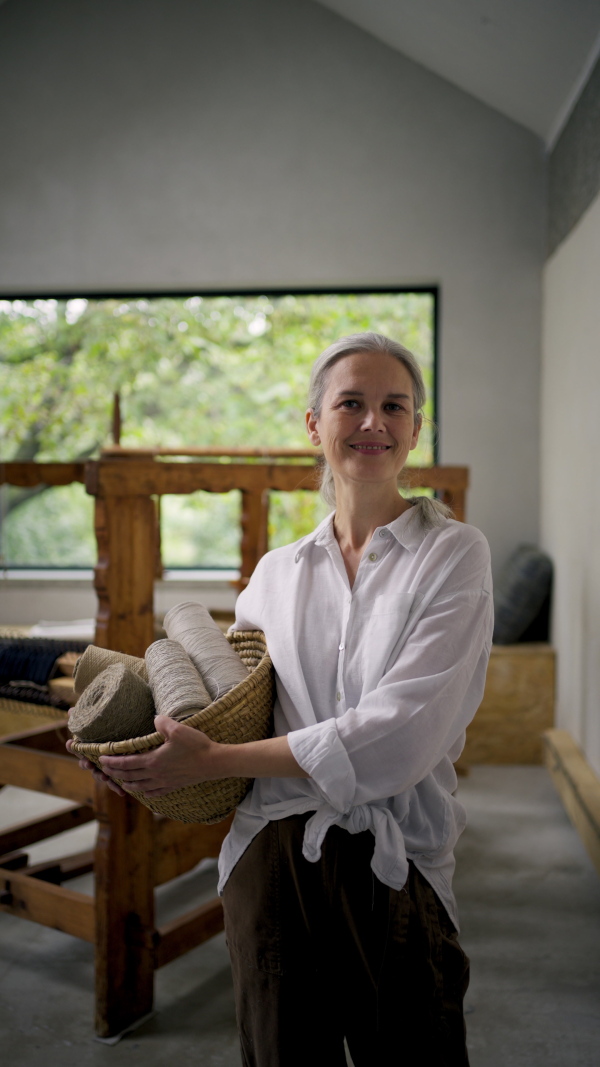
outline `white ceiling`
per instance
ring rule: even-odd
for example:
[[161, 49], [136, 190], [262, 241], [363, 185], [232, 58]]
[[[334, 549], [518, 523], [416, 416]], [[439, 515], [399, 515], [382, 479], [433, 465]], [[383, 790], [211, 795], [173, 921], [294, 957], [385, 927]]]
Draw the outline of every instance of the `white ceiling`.
[[316, 0], [391, 46], [539, 135], [548, 145], [554, 141], [587, 79], [600, 50], [600, 0]]

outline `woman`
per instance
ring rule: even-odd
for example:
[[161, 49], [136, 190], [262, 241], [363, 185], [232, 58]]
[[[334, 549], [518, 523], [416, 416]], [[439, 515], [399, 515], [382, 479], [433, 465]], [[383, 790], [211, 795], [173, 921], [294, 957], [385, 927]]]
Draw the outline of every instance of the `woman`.
[[407, 501], [398, 493], [398, 477], [419, 436], [425, 393], [421, 373], [410, 351], [378, 334], [363, 334], [340, 339], [314, 363], [306, 419], [309, 438], [325, 454], [323, 493], [336, 510], [306, 538], [264, 556], [236, 605], [236, 628], [264, 630], [277, 677], [274, 738], [242, 745], [222, 745], [162, 716], [155, 723], [166, 738], [165, 746], [141, 757], [103, 757], [103, 767], [152, 797], [200, 780], [241, 775], [255, 778], [253, 789], [240, 806], [220, 856], [220, 878], [234, 978], [243, 1063], [262, 1067], [346, 1064], [344, 1038], [356, 1067], [431, 1063], [439, 1067], [467, 1066], [462, 1005], [469, 965], [456, 939], [456, 909], [451, 887], [454, 845], [464, 826], [464, 811], [453, 795], [457, 783], [453, 766], [463, 746], [465, 729], [481, 701], [492, 632], [491, 586], [488, 545], [478, 530], [450, 519], [448, 510], [431, 500]]

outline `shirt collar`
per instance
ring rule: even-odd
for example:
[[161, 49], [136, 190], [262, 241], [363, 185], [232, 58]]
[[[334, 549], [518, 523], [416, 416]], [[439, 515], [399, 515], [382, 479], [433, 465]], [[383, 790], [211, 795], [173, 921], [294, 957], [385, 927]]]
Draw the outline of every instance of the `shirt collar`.
[[[385, 527], [379, 529], [388, 529], [398, 542], [412, 554], [416, 553], [427, 532], [419, 520], [418, 508], [411, 507]], [[296, 554], [296, 561], [298, 561], [306, 549], [312, 544], [324, 546], [334, 540], [333, 522], [335, 511], [333, 511], [309, 534], [298, 543]]]
[[400, 544], [408, 550], [411, 554], [415, 554], [425, 538], [427, 531], [423, 526], [420, 516], [420, 507], [414, 506], [405, 511], [405, 512], [386, 527], [393, 535]]
[[296, 562], [298, 562], [301, 556], [308, 547], [313, 544], [324, 544], [333, 537], [333, 519], [336, 511], [332, 511], [311, 533], [307, 535], [297, 543]]

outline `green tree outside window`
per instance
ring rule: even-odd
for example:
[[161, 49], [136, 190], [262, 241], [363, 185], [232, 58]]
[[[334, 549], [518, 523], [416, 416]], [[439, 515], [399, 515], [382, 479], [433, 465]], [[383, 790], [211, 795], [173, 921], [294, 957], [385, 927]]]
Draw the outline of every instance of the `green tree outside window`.
[[[432, 418], [434, 296], [430, 292], [254, 296], [206, 296], [146, 298], [0, 301], [0, 416], [2, 427], [1, 456], [6, 460], [63, 461], [95, 457], [109, 441], [113, 393], [120, 392], [124, 421], [121, 443], [127, 447], [305, 447], [304, 416], [308, 378], [312, 361], [329, 343], [345, 334], [374, 329], [401, 341], [419, 356], [430, 396], [427, 417]], [[93, 503], [79, 484], [42, 492], [3, 487], [0, 508], [3, 566], [92, 566], [96, 556], [92, 522]], [[238, 494], [197, 494], [162, 498], [164, 565], [175, 567], [236, 567], [239, 563]], [[306, 534], [327, 511], [315, 493], [273, 494], [270, 512], [270, 543], [273, 548]], [[411, 462], [426, 465], [433, 463], [432, 429], [427, 426]]]

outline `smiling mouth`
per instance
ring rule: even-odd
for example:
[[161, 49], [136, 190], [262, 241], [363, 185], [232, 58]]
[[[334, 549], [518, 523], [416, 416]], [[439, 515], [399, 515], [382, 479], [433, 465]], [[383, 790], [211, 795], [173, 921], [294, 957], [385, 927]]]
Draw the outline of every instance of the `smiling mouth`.
[[351, 448], [362, 453], [376, 454], [380, 454], [390, 449], [392, 446], [380, 444], [370, 444], [356, 443], [350, 445]]

